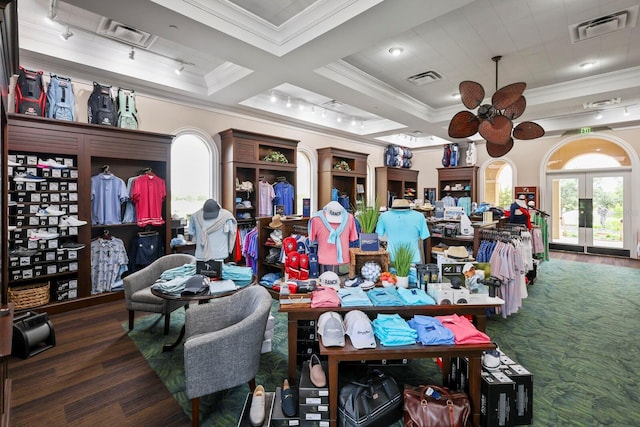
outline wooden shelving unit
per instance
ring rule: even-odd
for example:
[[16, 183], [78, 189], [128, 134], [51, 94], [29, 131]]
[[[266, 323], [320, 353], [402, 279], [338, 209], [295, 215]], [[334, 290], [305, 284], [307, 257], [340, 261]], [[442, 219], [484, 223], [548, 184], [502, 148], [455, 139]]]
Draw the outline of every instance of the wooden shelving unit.
[[[365, 204], [367, 199], [366, 195], [367, 183], [367, 160], [368, 154], [355, 152], [331, 147], [317, 149], [318, 157], [318, 207], [321, 208], [332, 200], [332, 189], [336, 189], [341, 193], [346, 194], [349, 198], [351, 207]], [[336, 165], [348, 165], [349, 170], [337, 169]]]
[[417, 189], [418, 181], [418, 170], [388, 167], [376, 167], [376, 196], [379, 201], [381, 206], [385, 206], [390, 207], [393, 199], [398, 198], [404, 198], [408, 200], [413, 200], [419, 197]]
[[[258, 194], [259, 181], [274, 183], [280, 178], [296, 186], [296, 169], [297, 147], [299, 141], [290, 139], [234, 129], [229, 129], [220, 133], [222, 144], [222, 206], [231, 211], [238, 220], [239, 224], [253, 222], [268, 208], [260, 205]], [[278, 162], [267, 161], [263, 159], [274, 152], [281, 153], [287, 162]], [[241, 183], [247, 181], [253, 184], [253, 191], [249, 192], [237, 188], [236, 183]], [[244, 208], [236, 207], [238, 200], [251, 202], [251, 208]], [[293, 214], [296, 206], [294, 193]]]
[[[465, 166], [463, 167], [438, 168], [438, 200], [442, 199], [447, 193], [455, 197], [460, 197], [467, 194], [471, 197], [471, 201], [477, 201], [478, 188], [477, 187], [477, 174], [478, 166]], [[457, 190], [452, 189], [457, 185], [463, 186], [461, 190]], [[447, 190], [444, 190], [447, 186], [451, 187]]]

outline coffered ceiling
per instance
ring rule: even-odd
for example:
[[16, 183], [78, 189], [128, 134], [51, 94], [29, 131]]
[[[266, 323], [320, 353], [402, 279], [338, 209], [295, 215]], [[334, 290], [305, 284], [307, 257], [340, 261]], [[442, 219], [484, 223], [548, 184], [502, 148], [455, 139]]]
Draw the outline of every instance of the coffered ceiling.
[[[526, 111], [519, 120], [533, 120], [543, 126], [549, 136], [588, 126], [617, 128], [637, 125], [640, 120], [640, 31], [636, 25], [640, 0], [201, 0], [53, 0], [19, 0], [20, 57], [22, 65], [83, 80], [133, 88], [140, 93], [207, 108], [222, 109], [380, 145], [394, 142], [416, 148], [451, 142], [446, 129], [453, 114], [466, 109], [456, 95], [460, 81], [471, 80], [484, 86], [487, 103], [497, 88], [519, 81], [526, 82]], [[393, 47], [402, 49], [399, 55], [389, 53]], [[492, 57], [501, 55], [497, 69]], [[466, 140], [482, 140], [477, 134]], [[179, 76], [173, 70], [182, 67]], [[66, 40], [58, 36], [67, 32]]]

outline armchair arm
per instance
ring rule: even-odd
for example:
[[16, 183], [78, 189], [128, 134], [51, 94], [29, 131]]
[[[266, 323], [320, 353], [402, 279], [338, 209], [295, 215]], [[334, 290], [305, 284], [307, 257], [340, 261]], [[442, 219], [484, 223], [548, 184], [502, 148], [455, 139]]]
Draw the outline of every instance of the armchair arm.
[[144, 288], [151, 286], [160, 276], [166, 270], [195, 262], [195, 257], [188, 254], [169, 254], [161, 257], [142, 269], [131, 274], [125, 277], [123, 281], [125, 296], [128, 299], [136, 292]]

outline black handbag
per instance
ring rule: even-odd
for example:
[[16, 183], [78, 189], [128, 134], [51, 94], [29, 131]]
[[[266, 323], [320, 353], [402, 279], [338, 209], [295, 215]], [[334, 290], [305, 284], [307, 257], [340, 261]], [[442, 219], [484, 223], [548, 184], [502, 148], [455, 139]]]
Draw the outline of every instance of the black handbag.
[[351, 382], [341, 388], [339, 396], [339, 425], [344, 427], [351, 426], [356, 427], [387, 426], [402, 418], [402, 392], [393, 378], [374, 368], [368, 378], [361, 382]]

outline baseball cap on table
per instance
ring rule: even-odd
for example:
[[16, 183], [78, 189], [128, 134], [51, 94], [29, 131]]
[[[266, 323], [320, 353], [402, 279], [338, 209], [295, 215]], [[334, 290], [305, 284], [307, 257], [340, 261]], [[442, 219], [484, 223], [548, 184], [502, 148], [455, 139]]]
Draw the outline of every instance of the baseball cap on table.
[[344, 347], [345, 343], [345, 332], [342, 317], [338, 313], [331, 311], [321, 314], [318, 320], [318, 333], [322, 339], [322, 344], [326, 347], [335, 346]]
[[339, 290], [341, 282], [339, 276], [334, 272], [330, 271], [326, 271], [320, 275], [318, 279], [321, 286], [330, 287], [335, 288], [333, 289]]
[[349, 335], [353, 347], [357, 349], [370, 348], [376, 348], [376, 343], [373, 331], [373, 326], [370, 320], [366, 314], [359, 310], [350, 310], [345, 316], [343, 324], [347, 335]]

